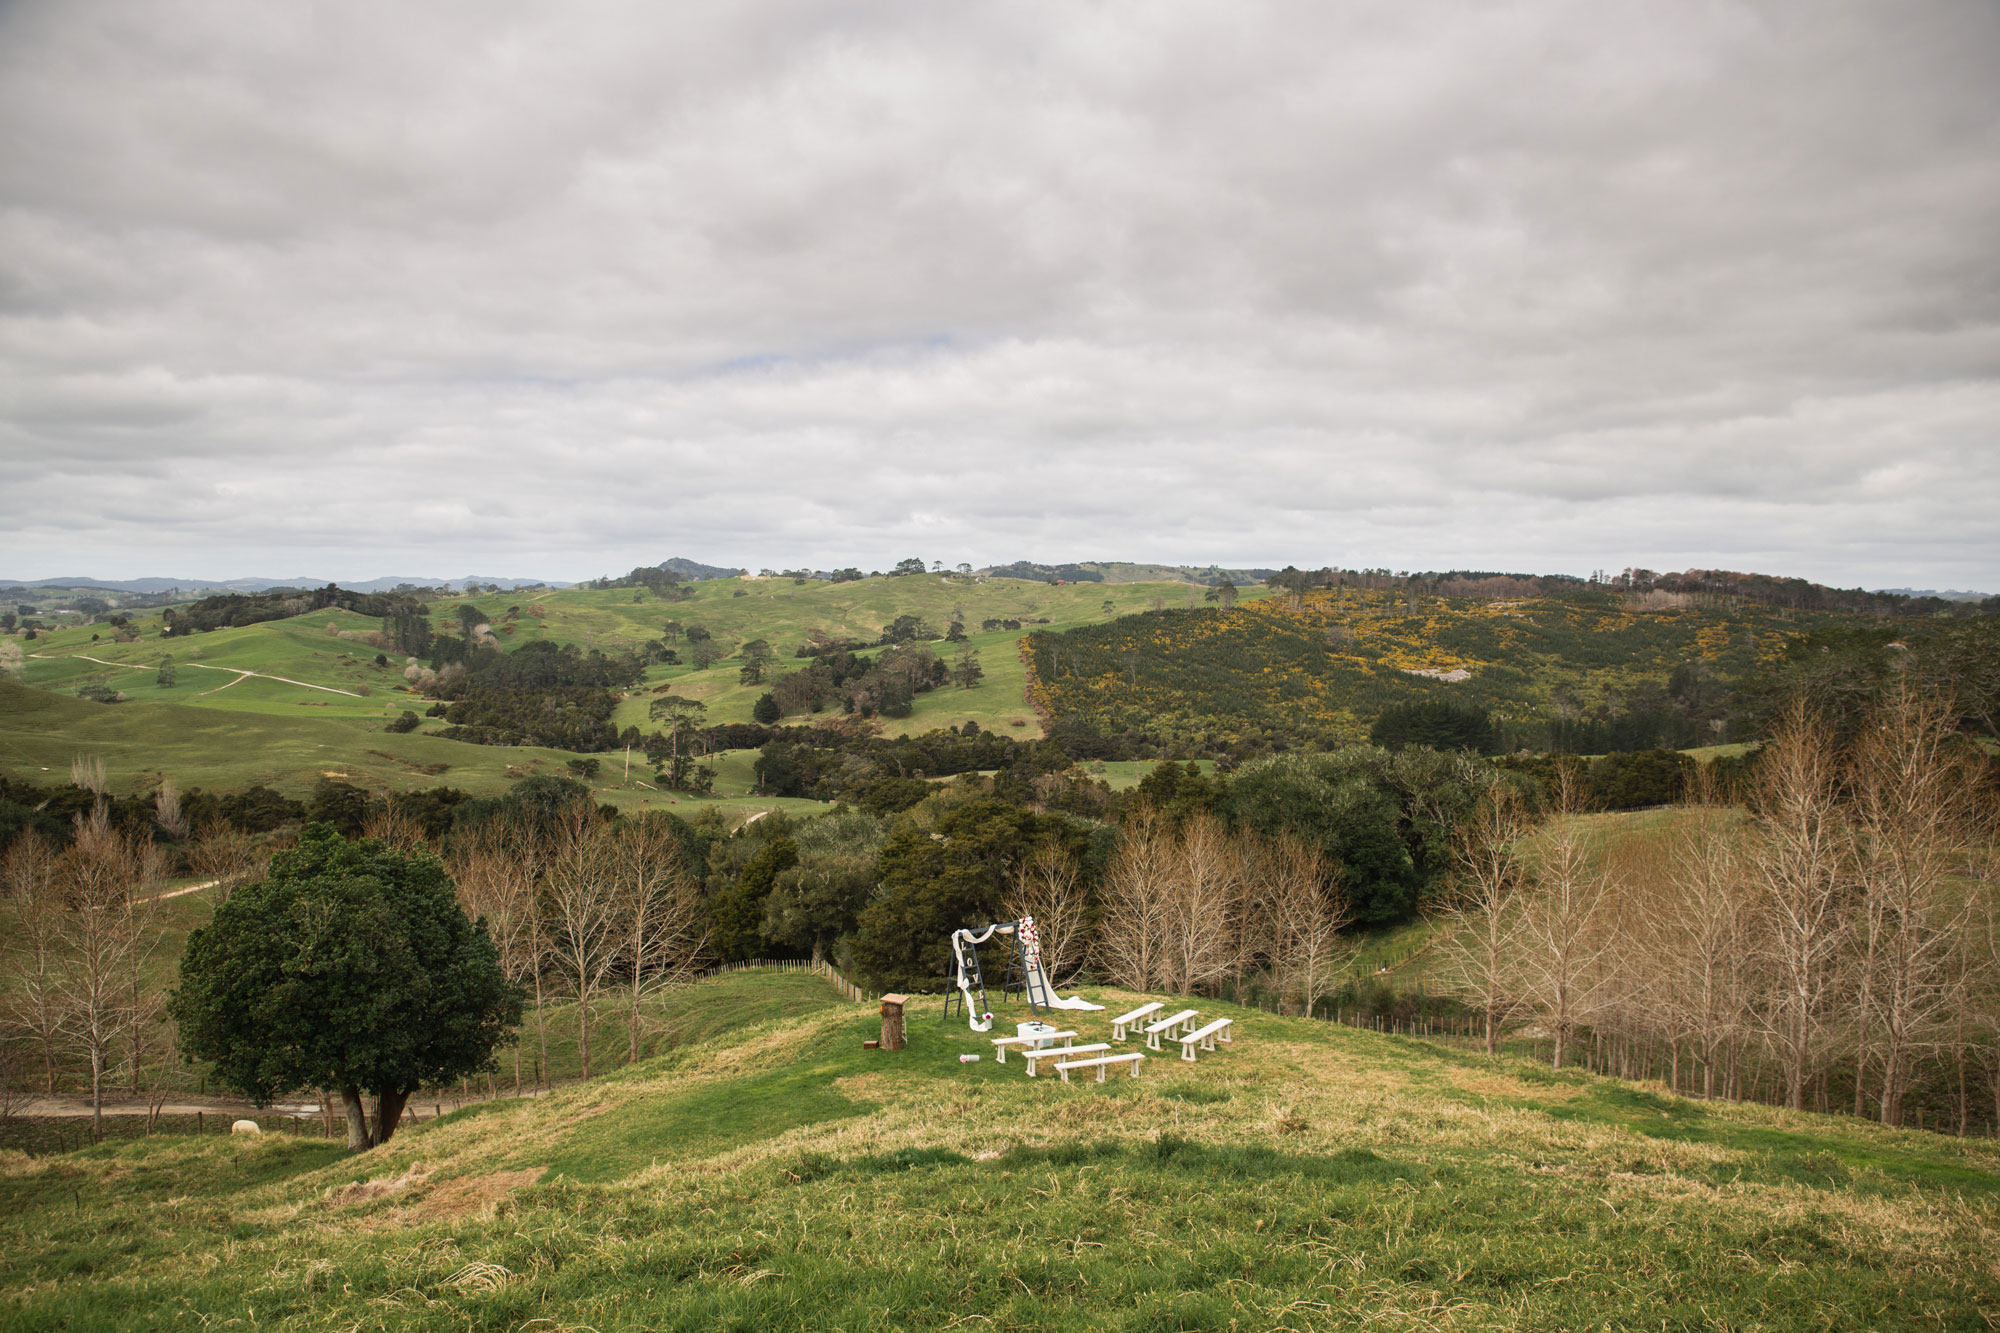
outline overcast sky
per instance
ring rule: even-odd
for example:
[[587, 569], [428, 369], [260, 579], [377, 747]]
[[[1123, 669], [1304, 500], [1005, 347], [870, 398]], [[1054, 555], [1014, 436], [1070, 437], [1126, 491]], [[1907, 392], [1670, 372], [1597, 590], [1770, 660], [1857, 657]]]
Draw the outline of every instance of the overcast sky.
[[0, 2], [0, 577], [503, 575], [577, 579], [678, 555], [743, 566], [1092, 559], [1549, 571], [1718, 566], [1865, 585], [2000, 588], [2000, 7], [1991, 0], [1773, 3], [1133, 3], [339, 4]]

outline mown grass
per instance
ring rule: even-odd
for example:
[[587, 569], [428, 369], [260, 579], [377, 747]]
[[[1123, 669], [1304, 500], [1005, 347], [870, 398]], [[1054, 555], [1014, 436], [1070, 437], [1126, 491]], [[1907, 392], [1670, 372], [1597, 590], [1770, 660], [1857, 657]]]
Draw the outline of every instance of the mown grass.
[[[914, 1005], [905, 1052], [863, 1052], [878, 1020], [829, 994], [822, 1009], [772, 1018], [542, 1098], [447, 1116], [357, 1160], [287, 1136], [111, 1145], [46, 1161], [0, 1158], [0, 1320], [10, 1328], [129, 1327], [179, 1321], [295, 1328], [909, 1329], [957, 1326], [1142, 1330], [1382, 1328], [1985, 1328], [2000, 1312], [1994, 1253], [2000, 1147], [1761, 1107], [1690, 1104], [1652, 1089], [1204, 1002], [1239, 1019], [1237, 1044], [1192, 1066], [1155, 1057], [1139, 1079], [1067, 1086], [993, 1064], [986, 1039], [940, 1019], [934, 996]], [[1098, 1036], [1107, 1015], [1073, 1014], [1071, 1026]]]

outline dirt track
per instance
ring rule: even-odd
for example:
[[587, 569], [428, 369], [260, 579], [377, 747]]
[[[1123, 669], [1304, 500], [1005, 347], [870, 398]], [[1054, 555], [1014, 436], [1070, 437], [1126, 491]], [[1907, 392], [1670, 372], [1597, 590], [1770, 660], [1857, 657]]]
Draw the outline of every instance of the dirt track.
[[[363, 697], [354, 692], [238, 668], [231, 668], [196, 662], [185, 662], [177, 665], [191, 668], [235, 672], [235, 678], [216, 688], [201, 693], [211, 694], [230, 687], [250, 677], [272, 680], [349, 697]], [[32, 657], [48, 660], [72, 657], [110, 667], [127, 670], [150, 670], [155, 668], [150, 665], [113, 662], [80, 653], [62, 653], [54, 654], [32, 653]]]

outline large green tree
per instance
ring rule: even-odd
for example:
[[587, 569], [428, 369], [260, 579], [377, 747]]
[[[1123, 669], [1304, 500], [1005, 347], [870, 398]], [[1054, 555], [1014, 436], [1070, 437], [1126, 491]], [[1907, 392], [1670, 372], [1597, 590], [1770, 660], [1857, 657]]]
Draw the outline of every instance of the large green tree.
[[[308, 826], [298, 847], [275, 858], [266, 879], [240, 888], [218, 907], [210, 924], [191, 933], [170, 1007], [189, 1057], [211, 1060], [221, 1081], [261, 1106], [296, 1088], [324, 1087], [338, 1091], [346, 1111], [350, 1149], [365, 1149], [391, 1138], [410, 1093], [491, 1068], [494, 1050], [521, 1018], [521, 993], [502, 974], [493, 940], [459, 909], [451, 880], [435, 857], [402, 853], [378, 841], [346, 842], [327, 824]], [[372, 1127], [362, 1104], [364, 1091], [377, 1097]]]
[[798, 864], [798, 847], [790, 836], [775, 837], [744, 866], [736, 882], [711, 898], [710, 947], [727, 962], [751, 958], [765, 951], [767, 942], [760, 929], [766, 913], [766, 903], [778, 875]]
[[950, 934], [963, 927], [981, 927], [999, 918], [1018, 871], [1044, 843], [1081, 845], [1082, 836], [1058, 816], [1040, 816], [1001, 800], [982, 796], [950, 810], [928, 832], [916, 821], [900, 825], [884, 846], [880, 858], [881, 887], [859, 917], [859, 935], [853, 946], [853, 962], [871, 981], [885, 989], [921, 991], [936, 987], [943, 972]]

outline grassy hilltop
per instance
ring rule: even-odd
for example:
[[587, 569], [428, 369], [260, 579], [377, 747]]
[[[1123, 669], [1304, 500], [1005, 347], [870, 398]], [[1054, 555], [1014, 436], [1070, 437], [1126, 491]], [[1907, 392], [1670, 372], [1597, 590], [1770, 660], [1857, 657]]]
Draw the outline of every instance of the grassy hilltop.
[[[300, 1329], [923, 1329], [953, 1327], [1166, 1330], [1381, 1328], [1987, 1328], [2000, 1313], [2000, 1147], [1755, 1106], [1697, 1104], [1639, 1085], [1475, 1057], [1422, 1043], [1202, 1002], [1239, 1018], [1238, 1042], [1194, 1066], [1155, 1056], [1138, 1080], [1068, 1086], [993, 1064], [987, 1042], [919, 1000], [904, 1053], [863, 1052], [878, 1020], [809, 975], [750, 972], [702, 984], [696, 995], [721, 1017], [671, 1053], [533, 1101], [489, 1103], [413, 1130], [360, 1159], [316, 1138], [153, 1138], [44, 1159], [0, 1158], [0, 1322], [13, 1329], [124, 1328], [179, 1321]], [[1084, 1013], [1073, 1026], [1099, 1039], [1108, 1015]]]

